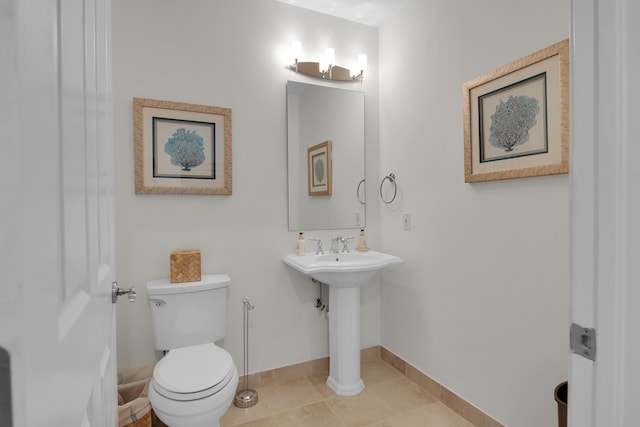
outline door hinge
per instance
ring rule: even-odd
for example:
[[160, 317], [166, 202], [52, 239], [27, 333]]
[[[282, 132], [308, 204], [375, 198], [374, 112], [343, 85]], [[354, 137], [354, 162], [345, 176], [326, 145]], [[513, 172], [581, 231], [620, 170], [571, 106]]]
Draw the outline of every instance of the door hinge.
[[570, 344], [572, 353], [582, 356], [590, 360], [595, 361], [596, 353], [596, 330], [593, 328], [586, 328], [580, 325], [573, 323], [570, 330]]

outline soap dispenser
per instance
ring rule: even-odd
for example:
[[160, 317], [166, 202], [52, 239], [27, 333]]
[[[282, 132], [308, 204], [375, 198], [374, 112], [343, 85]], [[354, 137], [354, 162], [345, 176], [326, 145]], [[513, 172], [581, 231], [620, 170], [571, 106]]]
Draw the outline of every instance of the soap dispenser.
[[368, 246], [367, 245], [367, 237], [366, 237], [364, 229], [360, 229], [360, 234], [358, 237], [358, 243], [357, 250], [361, 252], [365, 252], [369, 250]]
[[305, 253], [305, 242], [302, 231], [301, 233], [300, 231], [298, 238], [296, 242], [296, 255], [299, 256], [303, 256]]

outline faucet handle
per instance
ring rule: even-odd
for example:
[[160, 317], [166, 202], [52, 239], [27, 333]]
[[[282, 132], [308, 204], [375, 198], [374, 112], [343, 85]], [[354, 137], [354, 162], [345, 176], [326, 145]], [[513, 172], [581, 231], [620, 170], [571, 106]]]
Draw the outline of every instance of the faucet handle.
[[311, 241], [315, 241], [317, 244], [317, 249], [316, 254], [324, 254], [322, 240], [313, 238], [308, 239]]
[[348, 248], [348, 242], [349, 240], [353, 240], [355, 237], [351, 236], [353, 237], [343, 238], [342, 237], [343, 248], [343, 252], [350, 252], [350, 250]]

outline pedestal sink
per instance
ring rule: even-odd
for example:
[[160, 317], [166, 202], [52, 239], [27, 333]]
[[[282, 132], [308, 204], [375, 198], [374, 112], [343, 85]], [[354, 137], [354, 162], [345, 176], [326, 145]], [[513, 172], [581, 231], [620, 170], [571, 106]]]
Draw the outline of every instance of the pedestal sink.
[[351, 396], [359, 394], [364, 389], [364, 384], [360, 377], [360, 287], [367, 282], [382, 268], [403, 262], [401, 258], [380, 252], [370, 251], [366, 252], [357, 252], [322, 254], [308, 253], [302, 256], [291, 254], [284, 256], [283, 262], [293, 268], [329, 286], [329, 327], [330, 349], [330, 374], [326, 384], [338, 395]]

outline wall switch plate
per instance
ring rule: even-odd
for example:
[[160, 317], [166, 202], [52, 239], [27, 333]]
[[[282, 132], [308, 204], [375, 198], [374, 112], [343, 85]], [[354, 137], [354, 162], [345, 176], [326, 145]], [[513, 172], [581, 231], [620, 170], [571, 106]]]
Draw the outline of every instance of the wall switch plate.
[[402, 216], [402, 229], [405, 231], [409, 231], [411, 227], [411, 214], [409, 213], [403, 213]]

